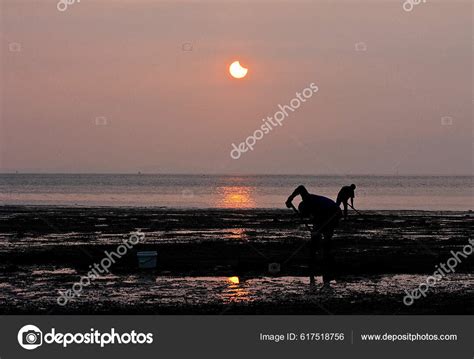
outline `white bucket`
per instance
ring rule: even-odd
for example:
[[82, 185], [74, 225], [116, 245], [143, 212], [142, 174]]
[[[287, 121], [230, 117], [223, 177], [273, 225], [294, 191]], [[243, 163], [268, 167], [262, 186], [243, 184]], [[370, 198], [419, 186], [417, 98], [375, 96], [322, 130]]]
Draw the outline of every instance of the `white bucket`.
[[137, 255], [139, 268], [143, 269], [156, 268], [157, 264], [157, 252], [155, 251], [143, 251], [141, 252], [137, 252]]

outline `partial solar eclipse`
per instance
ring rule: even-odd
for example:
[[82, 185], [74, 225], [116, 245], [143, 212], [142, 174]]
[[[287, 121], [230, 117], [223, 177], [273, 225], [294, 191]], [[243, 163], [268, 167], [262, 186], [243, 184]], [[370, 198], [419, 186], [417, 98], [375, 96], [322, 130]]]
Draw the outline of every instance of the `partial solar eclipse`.
[[241, 66], [239, 62], [240, 61], [234, 61], [229, 67], [229, 71], [232, 77], [239, 79], [244, 77], [247, 75], [248, 69]]

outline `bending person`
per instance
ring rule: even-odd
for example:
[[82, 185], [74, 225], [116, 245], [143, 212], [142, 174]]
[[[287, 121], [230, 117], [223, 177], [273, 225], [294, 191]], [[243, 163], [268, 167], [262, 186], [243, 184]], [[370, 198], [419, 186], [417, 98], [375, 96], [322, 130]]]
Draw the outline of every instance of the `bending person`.
[[354, 208], [354, 201], [356, 185], [354, 184], [349, 185], [351, 186], [343, 186], [339, 192], [337, 196], [336, 203], [339, 207], [342, 202], [344, 209], [344, 218], [347, 219], [348, 211], [348, 202], [350, 198], [351, 203], [351, 207]]
[[315, 283], [314, 277], [316, 249], [322, 248], [322, 273], [324, 286], [328, 288], [332, 275], [332, 265], [331, 240], [335, 229], [342, 215], [340, 208], [336, 203], [327, 197], [311, 194], [307, 190], [303, 185], [299, 185], [295, 190], [288, 198], [285, 205], [289, 208], [293, 206], [292, 202], [295, 197], [301, 196], [302, 200], [298, 207], [302, 216], [310, 219], [313, 225], [311, 236], [309, 259], [309, 275], [311, 284]]

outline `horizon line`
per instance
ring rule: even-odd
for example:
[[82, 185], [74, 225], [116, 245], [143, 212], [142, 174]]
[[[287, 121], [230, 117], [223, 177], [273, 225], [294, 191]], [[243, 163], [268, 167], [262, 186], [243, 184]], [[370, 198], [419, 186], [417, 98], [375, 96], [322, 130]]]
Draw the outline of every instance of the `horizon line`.
[[352, 176], [359, 177], [373, 176], [386, 177], [421, 177], [419, 176], [428, 177], [473, 177], [474, 173], [468, 174], [405, 174], [401, 173], [393, 174], [374, 174], [354, 173], [350, 174], [332, 173], [311, 174], [305, 173], [301, 174], [287, 173], [289, 174], [267, 173], [191, 173], [174, 173], [170, 172], [166, 173], [152, 172], [144, 172], [140, 171], [132, 172], [20, 172], [22, 171], [4, 172], [0, 171], [0, 175], [152, 175], [175, 176], [295, 176], [335, 176], [348, 177]]

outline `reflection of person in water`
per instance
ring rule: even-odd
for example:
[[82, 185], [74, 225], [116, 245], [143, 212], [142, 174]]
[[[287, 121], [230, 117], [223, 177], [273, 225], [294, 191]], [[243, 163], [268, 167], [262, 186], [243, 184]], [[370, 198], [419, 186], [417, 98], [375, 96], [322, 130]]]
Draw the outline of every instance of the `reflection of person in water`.
[[356, 185], [354, 184], [349, 185], [351, 186], [343, 186], [339, 192], [337, 196], [337, 198], [336, 203], [339, 207], [342, 202], [344, 209], [344, 218], [347, 219], [348, 205], [348, 201], [350, 198], [351, 202], [351, 207], [354, 208], [354, 204], [353, 201], [355, 196], [355, 192]]
[[331, 241], [335, 228], [338, 224], [338, 222], [342, 215], [340, 208], [336, 203], [327, 197], [310, 194], [304, 186], [300, 184], [289, 197], [286, 202], [286, 206], [289, 208], [293, 207], [292, 201], [296, 196], [300, 195], [303, 201], [297, 206], [302, 216], [310, 218], [313, 225], [311, 236], [309, 261], [310, 283], [314, 285], [315, 257], [315, 253], [318, 248], [322, 249], [322, 270], [324, 287], [328, 287], [331, 277], [331, 269], [333, 260], [331, 252]]

